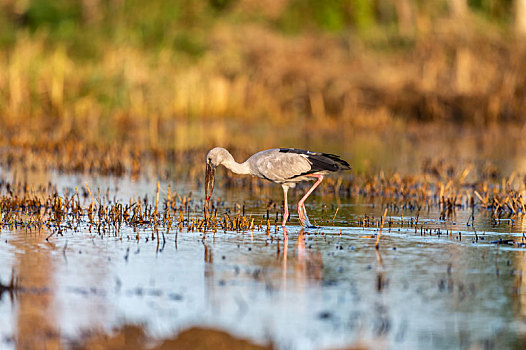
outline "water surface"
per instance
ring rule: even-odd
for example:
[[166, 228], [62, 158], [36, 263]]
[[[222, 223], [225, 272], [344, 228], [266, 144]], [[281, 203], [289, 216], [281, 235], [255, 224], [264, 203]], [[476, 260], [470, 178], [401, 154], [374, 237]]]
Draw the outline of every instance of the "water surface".
[[[519, 348], [526, 344], [526, 287], [523, 276], [526, 259], [524, 248], [495, 243], [499, 238], [520, 241], [526, 226], [522, 221], [508, 219], [495, 223], [485, 211], [476, 210], [474, 224], [467, 224], [472, 211], [460, 209], [447, 220], [439, 220], [439, 209], [420, 210], [418, 220], [426, 230], [416, 230], [408, 223], [418, 215], [414, 210], [390, 211], [381, 238], [379, 251], [375, 249], [377, 227], [363, 227], [360, 223], [365, 216], [379, 218], [384, 210], [380, 202], [313, 196], [307, 206], [311, 219], [323, 225], [318, 229], [301, 230], [295, 215], [291, 218], [287, 236], [275, 228], [241, 232], [223, 231], [203, 233], [171, 230], [159, 236], [148, 226], [135, 229], [124, 227], [118, 235], [101, 235], [84, 222], [77, 231], [65, 230], [61, 235], [8, 228], [1, 229], [0, 278], [5, 285], [13, 272], [18, 276], [22, 290], [15, 294], [1, 293], [0, 316], [2, 348], [35, 347], [45, 344], [50, 347], [68, 347], [87, 331], [110, 331], [125, 324], [141, 324], [154, 339], [163, 339], [191, 326], [210, 326], [262, 344], [272, 341], [279, 349], [318, 349], [362, 344], [372, 348], [439, 349], [462, 348]], [[155, 183], [144, 180], [135, 182], [128, 179], [90, 178], [52, 174], [60, 192], [71, 193], [87, 181], [93, 189], [109, 189], [110, 199], [126, 202], [139, 196], [155, 197]], [[219, 188], [215, 195], [223, 199], [218, 211], [234, 215], [244, 204], [246, 214], [258, 223], [266, 218], [265, 200], [281, 196], [279, 189], [254, 198], [238, 190]], [[172, 190], [191, 197], [197, 206], [202, 200], [202, 192], [194, 183], [172, 183]], [[166, 196], [167, 183], [161, 183], [161, 202]], [[291, 199], [299, 198], [300, 192], [291, 192]], [[275, 218], [275, 211], [270, 212], [271, 223]]]

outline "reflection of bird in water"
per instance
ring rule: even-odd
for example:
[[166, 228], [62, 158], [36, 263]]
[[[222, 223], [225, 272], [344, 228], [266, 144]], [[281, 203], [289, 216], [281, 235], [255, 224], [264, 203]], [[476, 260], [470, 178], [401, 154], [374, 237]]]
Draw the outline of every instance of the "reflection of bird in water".
[[[296, 282], [306, 282], [307, 280], [314, 281], [322, 281], [323, 261], [321, 253], [318, 251], [311, 251], [306, 250], [305, 241], [305, 233], [304, 229], [301, 229], [298, 234], [295, 246], [296, 258], [292, 260], [292, 266], [295, 273], [295, 278]], [[288, 275], [289, 271], [288, 256], [288, 239], [287, 229], [284, 227], [283, 254], [283, 263], [282, 276], [285, 287], [288, 278], [291, 278]]]
[[349, 164], [336, 155], [325, 153], [320, 153], [290, 148], [279, 148], [258, 152], [242, 163], [237, 163], [229, 152], [225, 148], [216, 147], [208, 152], [206, 162], [205, 192], [207, 203], [210, 199], [214, 188], [215, 167], [222, 165], [236, 174], [248, 174], [277, 183], [282, 185], [284, 196], [284, 213], [282, 225], [284, 227], [289, 216], [287, 198], [288, 188], [294, 188], [297, 182], [316, 180], [314, 184], [301, 199], [298, 203], [298, 213], [301, 226], [312, 227], [307, 215], [304, 203], [307, 198], [321, 182], [326, 174], [350, 169]]

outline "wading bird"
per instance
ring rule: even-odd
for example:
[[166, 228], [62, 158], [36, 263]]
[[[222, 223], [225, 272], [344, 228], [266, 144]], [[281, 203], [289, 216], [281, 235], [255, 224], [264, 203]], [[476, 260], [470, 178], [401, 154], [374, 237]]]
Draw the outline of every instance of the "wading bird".
[[217, 166], [222, 165], [236, 174], [249, 174], [281, 185], [284, 193], [284, 212], [282, 225], [284, 228], [289, 216], [287, 197], [288, 188], [293, 188], [299, 182], [317, 179], [313, 186], [308, 190], [298, 203], [298, 214], [302, 226], [313, 227], [308, 218], [304, 203], [307, 198], [322, 181], [326, 174], [352, 169], [348, 163], [338, 156], [333, 154], [312, 152], [293, 148], [279, 148], [262, 151], [253, 155], [243, 163], [237, 163], [229, 152], [225, 148], [217, 147], [208, 152], [206, 160], [205, 193], [207, 204], [209, 203], [214, 187], [214, 177]]

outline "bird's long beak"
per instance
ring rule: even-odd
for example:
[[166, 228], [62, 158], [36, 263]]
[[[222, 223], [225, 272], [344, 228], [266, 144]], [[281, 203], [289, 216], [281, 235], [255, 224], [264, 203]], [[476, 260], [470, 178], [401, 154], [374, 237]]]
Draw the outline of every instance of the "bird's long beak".
[[214, 189], [215, 168], [212, 164], [208, 163], [207, 163], [206, 167], [205, 182], [205, 194], [207, 205], [208, 205]]

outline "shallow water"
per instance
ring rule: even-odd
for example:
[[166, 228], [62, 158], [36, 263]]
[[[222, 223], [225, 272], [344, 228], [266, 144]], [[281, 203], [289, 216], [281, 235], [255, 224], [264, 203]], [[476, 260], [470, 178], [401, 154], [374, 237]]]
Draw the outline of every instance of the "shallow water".
[[[486, 212], [475, 211], [475, 230], [466, 224], [472, 211], [460, 210], [446, 221], [438, 220], [440, 213], [433, 209], [419, 211], [419, 220], [429, 231], [416, 231], [407, 223], [418, 214], [408, 209], [390, 212], [381, 237], [380, 250], [375, 249], [377, 229], [360, 227], [359, 221], [366, 215], [380, 217], [383, 211], [381, 204], [314, 196], [307, 205], [311, 220], [323, 224], [320, 229], [301, 230], [294, 215], [288, 227], [288, 239], [272, 226], [270, 231], [200, 233], [171, 231], [158, 240], [151, 228], [138, 229], [124, 228], [118, 236], [91, 234], [86, 223], [77, 233], [72, 230], [48, 238], [49, 232], [1, 229], [0, 278], [5, 285], [14, 270], [23, 289], [16, 294], [2, 293], [0, 302], [1, 348], [69, 345], [87, 331], [100, 330], [109, 331], [124, 324], [142, 324], [151, 336], [161, 339], [194, 325], [211, 326], [260, 343], [271, 341], [280, 349], [315, 349], [363, 344], [372, 348], [439, 349], [479, 347], [484, 348], [519, 348], [526, 344], [526, 281], [523, 277], [526, 260], [525, 249], [493, 243], [499, 239], [520, 239], [526, 227], [524, 223], [507, 220], [492, 222]], [[152, 199], [155, 195], [155, 184], [147, 181], [134, 182], [128, 179], [90, 178], [53, 174], [49, 177], [61, 185], [58, 191], [72, 191], [86, 181], [94, 188], [109, 189], [113, 198], [123, 201], [147, 194]], [[264, 200], [281, 196], [278, 190], [253, 199], [242, 192], [218, 188], [215, 195], [224, 199], [220, 210], [238, 211], [244, 202], [247, 215], [258, 221], [267, 214]], [[196, 202], [202, 200], [201, 190], [190, 183], [178, 183], [171, 187], [182, 194], [191, 193]], [[299, 192], [291, 192], [291, 199], [299, 196]]]

